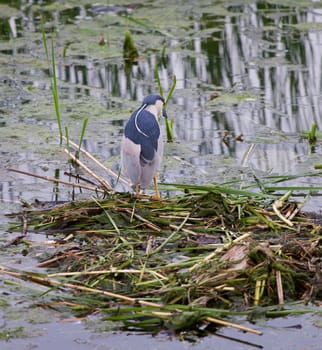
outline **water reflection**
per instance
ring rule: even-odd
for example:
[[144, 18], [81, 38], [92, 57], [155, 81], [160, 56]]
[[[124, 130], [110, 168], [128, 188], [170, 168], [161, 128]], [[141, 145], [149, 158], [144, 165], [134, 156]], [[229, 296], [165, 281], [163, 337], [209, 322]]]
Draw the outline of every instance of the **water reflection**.
[[[249, 109], [246, 123], [239, 105], [232, 105], [229, 109], [235, 111], [235, 117], [228, 111], [224, 113], [221, 125], [206, 124], [206, 128], [225, 129], [251, 136], [253, 127], [248, 121], [252, 121], [287, 133], [293, 133], [308, 129], [314, 119], [322, 128], [321, 112], [322, 106], [319, 102], [321, 95], [321, 90], [322, 32], [314, 29], [301, 33], [296, 29], [289, 27], [289, 22], [294, 25], [302, 23], [321, 23], [322, 15], [317, 11], [291, 15], [287, 13], [277, 14], [272, 7], [271, 18], [269, 11], [262, 12], [258, 9], [259, 5], [255, 4], [243, 7], [243, 15], [234, 17], [228, 16], [224, 18], [225, 22], [219, 39], [217, 32], [209, 37], [204, 38], [196, 36], [193, 40], [193, 54], [172, 51], [169, 55], [167, 68], [162, 70], [161, 74], [165, 90], [170, 86], [172, 72], [177, 75], [177, 92], [172, 103], [178, 105], [184, 116], [176, 116], [176, 130], [181, 139], [187, 141], [191, 139], [191, 131], [186, 128], [186, 118], [192, 120], [199, 138], [200, 132], [196, 129], [204, 129], [204, 114], [210, 113], [216, 118], [216, 111], [207, 110], [209, 90], [220, 86], [227, 90], [242, 91], [252, 91], [257, 95], [258, 101], [257, 105], [250, 103], [248, 107], [243, 102], [243, 109]], [[112, 96], [119, 96], [126, 99], [141, 100], [143, 96], [154, 89], [154, 67], [158, 57], [152, 54], [133, 66], [129, 75], [123, 63], [99, 62], [84, 60], [82, 64], [66, 64], [57, 67], [60, 79], [73, 83], [101, 89], [100, 93]], [[194, 28], [197, 33], [208, 26], [202, 17], [200, 22], [195, 23]], [[188, 89], [195, 92], [194, 98], [180, 90]], [[169, 43], [170, 48], [179, 44], [176, 39]], [[90, 92], [97, 97], [97, 90]], [[259, 113], [253, 113], [254, 108]]]
[[[309, 153], [308, 143], [296, 135], [309, 128], [314, 120], [322, 128], [321, 80], [322, 60], [322, 9], [316, 8], [308, 9], [288, 8], [261, 2], [227, 7], [228, 14], [219, 16], [206, 12], [195, 17], [191, 25], [191, 38], [172, 38], [167, 41], [166, 66], [160, 64], [160, 74], [164, 90], [168, 91], [174, 73], [177, 78], [177, 88], [169, 107], [169, 113], [175, 117], [175, 132], [177, 144], [167, 147], [168, 162], [178, 155], [182, 161], [181, 167], [173, 169], [165, 164], [168, 173], [163, 175], [165, 180], [180, 180], [182, 175], [205, 181], [211, 181], [220, 167], [217, 156], [225, 157], [241, 167], [249, 167], [255, 171], [286, 173], [297, 171], [297, 166]], [[123, 105], [114, 101], [141, 101], [146, 94], [155, 91], [154, 72], [155, 64], [161, 61], [159, 51], [146, 54], [129, 69], [121, 59], [96, 59], [84, 56], [68, 56], [57, 63], [58, 78], [64, 82], [64, 98], [74, 98], [78, 95], [87, 95], [104, 103], [107, 109], [119, 108]], [[71, 21], [81, 21], [100, 14], [88, 6], [77, 6], [68, 10], [53, 12], [47, 15], [53, 26]], [[102, 154], [103, 158], [108, 159], [118, 154], [122, 121], [112, 124], [117, 130], [112, 137], [114, 142], [103, 145], [87, 140], [86, 146], [91, 151]], [[39, 30], [38, 12], [32, 12], [30, 6], [20, 5], [25, 14], [26, 30]], [[4, 27], [3, 34], [10, 29], [13, 38], [17, 35], [15, 18], [11, 18], [9, 27]], [[226, 144], [221, 141], [225, 131], [229, 132], [230, 141]], [[244, 142], [235, 141], [235, 136], [243, 135]], [[199, 173], [201, 167], [205, 176], [200, 178]], [[210, 98], [215, 93], [219, 98]], [[191, 164], [190, 168], [185, 166], [186, 162]], [[249, 151], [253, 142], [256, 146]], [[124, 9], [127, 13], [133, 9]], [[113, 7], [107, 10], [113, 12]]]

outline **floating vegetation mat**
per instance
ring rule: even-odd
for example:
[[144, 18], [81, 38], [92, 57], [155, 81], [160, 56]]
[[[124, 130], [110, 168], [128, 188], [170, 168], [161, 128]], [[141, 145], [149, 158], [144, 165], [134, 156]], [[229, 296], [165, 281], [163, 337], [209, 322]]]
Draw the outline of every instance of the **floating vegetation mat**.
[[295, 204], [266, 195], [230, 190], [224, 187], [208, 186], [182, 186], [182, 194], [157, 201], [144, 198], [137, 199], [128, 194], [114, 193], [103, 199], [80, 200], [42, 208], [28, 208], [17, 214], [22, 220], [16, 227], [23, 231], [23, 240], [27, 239], [29, 230], [48, 235], [55, 248], [53, 253], [40, 261], [38, 267], [46, 268], [47, 274], [27, 272], [1, 267], [0, 273], [9, 275], [48, 287], [48, 292], [52, 297], [51, 307], [62, 305], [70, 307], [79, 318], [100, 310], [105, 319], [114, 321], [117, 328], [155, 332], [165, 328], [177, 331], [193, 330], [199, 334], [213, 329], [219, 325], [235, 327], [258, 334], [260, 332], [232, 322], [238, 314], [255, 321], [258, 316], [270, 317], [312, 311], [305, 304], [309, 302], [320, 303], [322, 294], [321, 263], [322, 252], [321, 229], [318, 221], [303, 214]]

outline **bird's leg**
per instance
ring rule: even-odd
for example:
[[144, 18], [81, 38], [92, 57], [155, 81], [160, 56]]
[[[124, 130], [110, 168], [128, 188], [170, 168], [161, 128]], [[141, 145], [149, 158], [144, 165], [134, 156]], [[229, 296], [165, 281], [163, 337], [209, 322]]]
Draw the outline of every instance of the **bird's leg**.
[[155, 199], [159, 199], [161, 198], [160, 195], [158, 187], [157, 178], [157, 174], [155, 173], [153, 177], [154, 184], [155, 188], [155, 193], [152, 197]]
[[136, 184], [135, 186], [136, 196], [138, 198], [140, 194], [140, 184]]

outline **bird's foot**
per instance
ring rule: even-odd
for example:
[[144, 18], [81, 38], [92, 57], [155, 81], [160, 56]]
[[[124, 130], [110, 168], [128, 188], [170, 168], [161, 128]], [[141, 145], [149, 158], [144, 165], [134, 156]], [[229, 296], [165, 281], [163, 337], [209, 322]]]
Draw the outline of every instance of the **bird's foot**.
[[161, 200], [161, 197], [159, 192], [157, 192], [153, 195], [149, 197], [153, 200]]
[[155, 173], [153, 178], [155, 189], [155, 194], [152, 196], [151, 197], [152, 199], [159, 200], [161, 199], [160, 193], [158, 187], [157, 178], [157, 174]]

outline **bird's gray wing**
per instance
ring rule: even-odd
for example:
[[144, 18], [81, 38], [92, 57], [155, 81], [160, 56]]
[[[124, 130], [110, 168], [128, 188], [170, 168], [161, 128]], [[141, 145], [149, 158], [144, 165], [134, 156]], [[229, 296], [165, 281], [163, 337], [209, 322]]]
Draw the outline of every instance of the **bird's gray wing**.
[[141, 132], [139, 132], [138, 139], [141, 146], [141, 157], [140, 155], [142, 166], [147, 162], [152, 161], [155, 157], [156, 152], [158, 151], [158, 147], [160, 136], [160, 128], [158, 123], [155, 117], [150, 111], [142, 110], [138, 116], [137, 119], [136, 125]]

